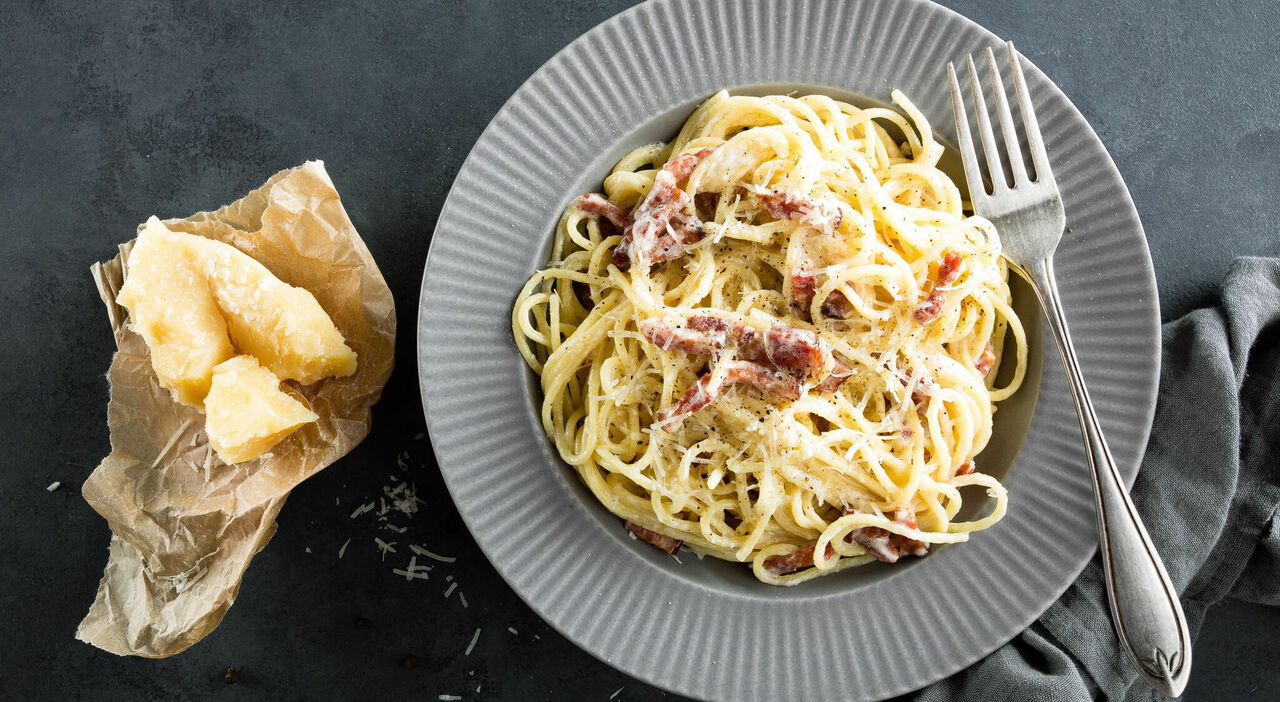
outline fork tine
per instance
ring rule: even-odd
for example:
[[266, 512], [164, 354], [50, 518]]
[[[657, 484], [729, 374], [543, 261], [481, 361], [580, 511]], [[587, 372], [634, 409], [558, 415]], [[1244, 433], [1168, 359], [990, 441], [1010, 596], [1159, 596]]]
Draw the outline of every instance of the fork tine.
[[1013, 177], [1014, 185], [1028, 180], [1027, 174], [1016, 131], [1005, 91], [996, 63], [993, 51], [989, 46], [986, 50], [988, 66], [992, 82], [992, 87], [996, 102], [999, 120]]
[[998, 193], [1003, 189], [1007, 189], [1008, 185], [1000, 159], [999, 151], [995, 141], [981, 85], [972, 56], [966, 57], [979, 132], [993, 188], [993, 194]]
[[972, 137], [967, 120], [965, 105], [953, 63], [949, 62], [947, 67], [954, 117], [956, 125], [958, 142], [971, 202], [976, 202], [980, 197], [985, 198], [986, 194], [974, 148]]
[[1026, 86], [1019, 55], [1010, 40], [1007, 45], [1011, 69], [1011, 74], [1018, 97], [1033, 165], [1036, 167], [1036, 182], [1046, 181], [1052, 182], [1053, 178], [1044, 144], [1029, 92]]

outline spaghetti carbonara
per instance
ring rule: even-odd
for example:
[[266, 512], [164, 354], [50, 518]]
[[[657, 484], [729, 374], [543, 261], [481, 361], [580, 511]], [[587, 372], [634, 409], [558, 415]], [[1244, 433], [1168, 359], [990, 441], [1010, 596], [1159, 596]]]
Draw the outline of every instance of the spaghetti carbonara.
[[[974, 458], [989, 441], [994, 406], [1019, 386], [1027, 363], [1025, 333], [1012, 308], [998, 232], [983, 218], [964, 215], [959, 189], [936, 165], [943, 151], [920, 112], [896, 90], [892, 98], [907, 116], [885, 108], [860, 109], [821, 95], [752, 97], [717, 93], [695, 111], [672, 142], [645, 145], [627, 154], [604, 181], [604, 194], [585, 194], [569, 206], [557, 225], [550, 262], [532, 276], [517, 297], [512, 319], [516, 345], [542, 381], [541, 422], [557, 449], [606, 508], [622, 518], [633, 535], [675, 554], [682, 545], [718, 558], [750, 563], [757, 579], [787, 586], [850, 566], [928, 554], [929, 544], [960, 542], [1004, 515], [1007, 492], [995, 478], [975, 471]], [[975, 521], [955, 521], [964, 486], [982, 486], [994, 502], [989, 514]], [[994, 384], [1007, 336], [1015, 356], [1007, 386]]]

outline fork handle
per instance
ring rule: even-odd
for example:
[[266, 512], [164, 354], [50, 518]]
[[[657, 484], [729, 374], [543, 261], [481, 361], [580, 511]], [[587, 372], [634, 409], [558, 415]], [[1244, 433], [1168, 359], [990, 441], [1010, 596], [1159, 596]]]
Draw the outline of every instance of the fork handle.
[[1191, 666], [1191, 641], [1180, 601], [1162, 562], [1124, 486], [1102, 432], [1079, 367], [1059, 299], [1051, 259], [1043, 260], [1028, 276], [1043, 307], [1064, 365], [1079, 419], [1096, 497], [1097, 523], [1108, 598], [1118, 639], [1144, 679], [1163, 695], [1177, 698], [1186, 686]]

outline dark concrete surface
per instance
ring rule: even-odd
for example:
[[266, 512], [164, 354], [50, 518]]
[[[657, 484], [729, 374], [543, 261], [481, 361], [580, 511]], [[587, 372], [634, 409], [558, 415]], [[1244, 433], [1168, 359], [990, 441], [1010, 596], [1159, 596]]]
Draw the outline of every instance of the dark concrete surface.
[[[582, 32], [630, 4], [627, 0], [489, 2], [210, 3], [11, 2], [0, 7], [0, 413], [0, 698], [17, 700], [324, 699], [432, 699], [451, 693], [468, 700], [593, 699], [649, 700], [673, 698], [595, 661], [544, 625], [499, 578], [469, 538], [439, 477], [425, 438], [413, 360], [417, 290], [429, 237], [448, 187], [475, 138], [512, 91], [547, 58]], [[374, 413], [374, 432], [354, 453], [296, 489], [279, 518], [279, 532], [249, 568], [238, 600], [216, 632], [179, 657], [157, 661], [118, 658], [77, 642], [72, 634], [92, 599], [106, 556], [107, 526], [79, 497], [79, 486], [107, 450], [105, 373], [114, 344], [87, 270], [150, 215], [182, 216], [231, 201], [282, 168], [322, 158], [395, 294], [400, 313], [399, 365]], [[1233, 256], [1280, 253], [1277, 162], [1280, 157], [1280, 13], [1271, 1], [1083, 0], [1047, 3], [947, 0], [946, 4], [1010, 39], [1063, 88], [1101, 135], [1127, 181], [1147, 229], [1166, 319], [1212, 301], [1217, 283]], [[1215, 608], [1198, 643], [1189, 699], [1280, 699], [1280, 617], [1274, 609], [1230, 603]], [[377, 496], [400, 455], [427, 504], [392, 536], [370, 519], [350, 519], [354, 506]], [[376, 554], [373, 536], [418, 543], [459, 558], [426, 581], [404, 582]], [[444, 575], [452, 575], [467, 600], [443, 597]], [[242, 672], [238, 684], [222, 682], [228, 665]], [[463, 654], [477, 627], [482, 632], [471, 655]]]

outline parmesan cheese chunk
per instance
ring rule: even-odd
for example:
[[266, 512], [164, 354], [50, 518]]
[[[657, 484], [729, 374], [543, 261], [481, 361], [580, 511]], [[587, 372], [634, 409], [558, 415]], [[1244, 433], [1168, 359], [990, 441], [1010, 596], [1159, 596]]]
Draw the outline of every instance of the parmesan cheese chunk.
[[268, 451], [286, 436], [301, 426], [319, 419], [307, 406], [280, 390], [280, 380], [269, 370], [261, 366], [252, 356], [239, 355], [214, 367], [211, 387], [205, 400], [206, 428], [210, 443], [223, 461], [232, 464], [250, 460]]
[[212, 294], [225, 319], [231, 338], [239, 352], [251, 355], [280, 379], [294, 379], [305, 385], [329, 376], [351, 376], [356, 370], [356, 353], [346, 345], [344, 338], [312, 294], [304, 289], [291, 286], [275, 277], [264, 265], [232, 246], [218, 241], [188, 235], [190, 244], [200, 262]]
[[161, 385], [170, 391], [177, 402], [198, 407], [209, 390], [213, 367], [235, 355], [227, 328], [197, 262], [188, 248], [156, 218], [152, 216], [139, 234], [128, 259], [128, 275], [117, 297], [117, 302], [128, 309], [132, 329], [142, 336], [150, 350], [152, 366]]

